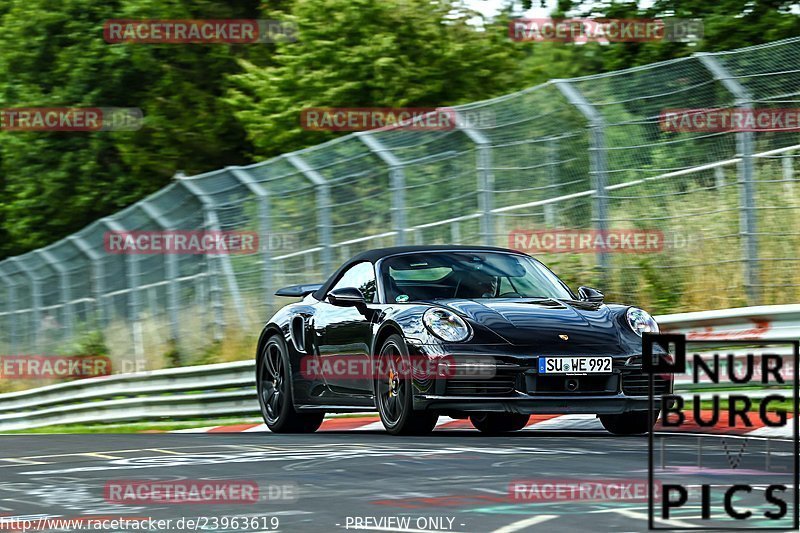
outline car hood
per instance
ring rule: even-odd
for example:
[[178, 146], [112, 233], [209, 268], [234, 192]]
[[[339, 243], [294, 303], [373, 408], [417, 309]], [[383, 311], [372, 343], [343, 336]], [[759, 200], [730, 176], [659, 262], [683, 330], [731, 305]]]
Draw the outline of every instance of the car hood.
[[[594, 303], [549, 299], [492, 299], [470, 300], [448, 300], [445, 305], [473, 322], [489, 329], [510, 343], [517, 345], [535, 345], [554, 353], [569, 353], [584, 352], [589, 348], [624, 351], [617, 314], [607, 305]], [[560, 335], [566, 335], [568, 339], [562, 339]]]

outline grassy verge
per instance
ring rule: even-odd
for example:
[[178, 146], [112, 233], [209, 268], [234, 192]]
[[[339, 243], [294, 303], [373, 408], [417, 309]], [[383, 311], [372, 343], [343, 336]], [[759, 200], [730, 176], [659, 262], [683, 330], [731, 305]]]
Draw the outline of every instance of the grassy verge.
[[[793, 413], [794, 407], [794, 400], [790, 398], [783, 402], [777, 402], [773, 401], [768, 404], [766, 408], [767, 412], [774, 412], [780, 409], [785, 411], [790, 414]], [[758, 410], [760, 409], [761, 401], [760, 399], [751, 399], [752, 403], [749, 412], [757, 415]], [[704, 400], [700, 402], [701, 409], [706, 410], [712, 410], [713, 404], [711, 401]], [[729, 402], [725, 399], [721, 398], [719, 404], [721, 410], [727, 411]], [[684, 406], [684, 411], [692, 408], [692, 402], [688, 400]], [[737, 407], [742, 407], [742, 403], [737, 401]]]

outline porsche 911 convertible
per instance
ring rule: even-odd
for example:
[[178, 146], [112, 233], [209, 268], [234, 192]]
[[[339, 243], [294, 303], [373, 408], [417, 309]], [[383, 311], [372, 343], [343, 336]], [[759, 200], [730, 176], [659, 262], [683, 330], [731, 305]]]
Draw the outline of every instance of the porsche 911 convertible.
[[[596, 413], [605, 428], [616, 435], [646, 433], [658, 412], [649, 413], [649, 376], [642, 371], [642, 333], [658, 333], [658, 325], [648, 313], [635, 307], [604, 303], [601, 291], [581, 286], [576, 294], [539, 260], [513, 250], [475, 246], [407, 246], [366, 251], [346, 262], [323, 284], [296, 285], [278, 290], [276, 295], [301, 299], [282, 308], [265, 324], [258, 343], [256, 359], [258, 397], [264, 420], [273, 432], [312, 432], [319, 428], [325, 413], [377, 410], [387, 431], [393, 434], [421, 434], [433, 430], [439, 417], [468, 418], [479, 431], [494, 434], [524, 429], [532, 414]], [[668, 376], [654, 376], [654, 393], [656, 398], [673, 390]]]

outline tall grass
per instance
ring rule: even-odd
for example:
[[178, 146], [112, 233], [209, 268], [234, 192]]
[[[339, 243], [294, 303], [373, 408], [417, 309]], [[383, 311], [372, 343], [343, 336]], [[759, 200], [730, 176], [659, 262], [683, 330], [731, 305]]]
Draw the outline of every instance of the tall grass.
[[[609, 200], [611, 228], [660, 230], [666, 238], [665, 248], [657, 253], [635, 254], [611, 254], [609, 271], [605, 277], [597, 266], [597, 256], [592, 253], [554, 254], [537, 256], [573, 288], [582, 285], [595, 286], [607, 294], [606, 301], [635, 304], [658, 314], [745, 306], [749, 304], [746, 294], [743, 237], [740, 233], [740, 187], [736, 180], [736, 169], [728, 169], [721, 184], [711, 174], [651, 182], [616, 191]], [[39, 353], [108, 355], [115, 371], [152, 370], [178, 366], [225, 362], [253, 358], [261, 326], [283, 301], [267, 309], [259, 289], [245, 296], [247, 327], [243, 327], [229, 302], [225, 302], [224, 324], [219, 341], [214, 340], [210, 310], [194, 303], [180, 310], [180, 342], [173, 340], [166, 314], [143, 313], [135, 336], [131, 322], [119, 318], [110, 321], [102, 331], [88, 324], [78, 324], [80, 334], [68, 344], [54, 339]], [[779, 161], [759, 162], [756, 192], [756, 209], [758, 224], [758, 282], [762, 305], [800, 302], [800, 277], [797, 273], [797, 262], [800, 255], [800, 183], [783, 181]], [[0, 391], [6, 392], [49, 384], [45, 381], [0, 379]], [[453, 234], [443, 230], [440, 234], [426, 236], [426, 242], [449, 242]], [[0, 335], [0, 353], [10, 353], [9, 341]], [[586, 227], [590, 225], [588, 204], [579, 225]], [[464, 235], [475, 235], [478, 228], [464, 225]], [[568, 227], [574, 227], [576, 210], [572, 209]], [[314, 282], [318, 279], [291, 279], [295, 282]], [[135, 349], [135, 338], [141, 339], [139, 350]], [[508, 241], [496, 243], [505, 247]]]

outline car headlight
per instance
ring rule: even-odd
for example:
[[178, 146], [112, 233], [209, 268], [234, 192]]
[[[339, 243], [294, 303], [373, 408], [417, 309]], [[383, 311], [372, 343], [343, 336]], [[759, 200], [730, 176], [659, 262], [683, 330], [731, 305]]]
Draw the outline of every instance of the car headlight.
[[423, 313], [423, 322], [430, 332], [443, 340], [451, 342], [459, 342], [464, 340], [468, 337], [470, 332], [466, 323], [457, 315], [447, 310], [439, 308], [432, 308]]
[[645, 332], [652, 333], [659, 333], [659, 328], [656, 322], [650, 314], [641, 309], [632, 307], [627, 310], [627, 321], [632, 330], [640, 336]]

